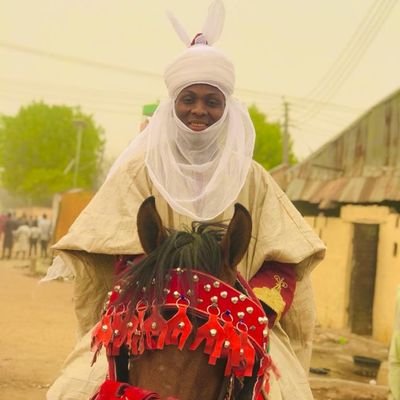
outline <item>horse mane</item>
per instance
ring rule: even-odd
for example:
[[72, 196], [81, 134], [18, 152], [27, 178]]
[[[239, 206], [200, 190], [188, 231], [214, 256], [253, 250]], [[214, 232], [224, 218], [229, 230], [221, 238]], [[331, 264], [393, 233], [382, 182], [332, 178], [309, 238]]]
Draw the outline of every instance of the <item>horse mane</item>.
[[137, 264], [128, 262], [129, 267], [119, 277], [120, 294], [118, 303], [128, 303], [131, 307], [135, 306], [140, 299], [144, 300], [148, 297], [155, 300], [157, 304], [161, 304], [165, 296], [164, 289], [168, 280], [168, 272], [172, 269], [181, 268], [189, 271], [196, 269], [217, 277], [221, 275], [223, 264], [220, 243], [227, 230], [227, 225], [223, 223], [207, 223], [193, 222], [191, 227], [185, 227], [182, 231], [167, 229], [167, 237], [161, 244]]

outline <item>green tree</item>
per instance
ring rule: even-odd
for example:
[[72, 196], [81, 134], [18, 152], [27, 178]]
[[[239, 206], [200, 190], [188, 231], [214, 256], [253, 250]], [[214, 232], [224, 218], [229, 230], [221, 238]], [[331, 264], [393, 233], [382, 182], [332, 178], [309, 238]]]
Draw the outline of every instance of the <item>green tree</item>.
[[[278, 122], [267, 122], [267, 116], [260, 111], [258, 109], [254, 104], [249, 109], [250, 116], [253, 122], [256, 132], [256, 137], [254, 154], [253, 158], [268, 170], [282, 163], [283, 161], [283, 138], [281, 126]], [[292, 142], [289, 137], [288, 149], [289, 159], [289, 164], [291, 165], [295, 164], [297, 160], [292, 150]]]
[[[104, 144], [102, 127], [96, 126], [91, 116], [83, 114], [80, 109], [66, 106], [52, 106], [36, 102], [21, 108], [16, 116], [3, 116], [0, 126], [0, 154], [1, 178], [2, 186], [11, 193], [20, 197], [25, 197], [38, 204], [48, 202], [54, 193], [64, 191], [73, 187], [76, 176], [76, 186], [81, 188], [90, 189], [94, 187], [99, 171]], [[81, 145], [77, 147], [79, 123], [81, 127]], [[79, 163], [75, 164], [76, 155], [80, 153]], [[78, 175], [75, 174], [75, 165], [79, 165]]]

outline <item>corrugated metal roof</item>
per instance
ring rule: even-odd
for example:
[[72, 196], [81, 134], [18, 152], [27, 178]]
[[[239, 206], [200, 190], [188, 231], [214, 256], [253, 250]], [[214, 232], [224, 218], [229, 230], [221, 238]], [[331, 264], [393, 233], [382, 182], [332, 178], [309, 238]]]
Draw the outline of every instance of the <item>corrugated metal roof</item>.
[[321, 208], [330, 207], [334, 202], [347, 203], [378, 203], [384, 201], [400, 201], [400, 89], [372, 108], [335, 138], [326, 144], [304, 161], [288, 169], [285, 173], [285, 180], [279, 175], [279, 182], [292, 201], [306, 201], [312, 203], [319, 204]]

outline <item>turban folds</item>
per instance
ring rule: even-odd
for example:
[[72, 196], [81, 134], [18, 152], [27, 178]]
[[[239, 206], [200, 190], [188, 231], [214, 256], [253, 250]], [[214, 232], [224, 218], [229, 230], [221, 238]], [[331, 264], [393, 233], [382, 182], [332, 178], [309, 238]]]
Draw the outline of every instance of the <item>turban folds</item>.
[[235, 73], [233, 64], [220, 50], [205, 44], [195, 44], [184, 51], [171, 63], [165, 68], [164, 78], [170, 97], [174, 99], [183, 88], [195, 83], [205, 83], [216, 86], [229, 96], [233, 94], [235, 82]]

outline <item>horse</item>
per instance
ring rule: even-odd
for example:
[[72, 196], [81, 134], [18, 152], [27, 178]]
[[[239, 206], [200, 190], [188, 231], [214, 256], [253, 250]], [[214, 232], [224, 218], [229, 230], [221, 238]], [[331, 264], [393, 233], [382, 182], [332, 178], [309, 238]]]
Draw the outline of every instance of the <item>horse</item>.
[[102, 348], [106, 348], [109, 364], [108, 378], [93, 398], [97, 400], [122, 399], [172, 399], [187, 400], [196, 398], [204, 400], [220, 400], [263, 399], [261, 392], [267, 384], [270, 361], [268, 350], [268, 320], [262, 308], [244, 279], [240, 277], [236, 268], [247, 250], [251, 238], [252, 224], [250, 213], [241, 205], [236, 203], [234, 214], [228, 226], [221, 223], [193, 223], [191, 229], [178, 231], [165, 228], [156, 209], [154, 197], [149, 197], [140, 206], [137, 217], [137, 228], [140, 241], [145, 254], [142, 260], [132, 263], [120, 277], [105, 306], [103, 316], [94, 330], [92, 345], [96, 358]]

